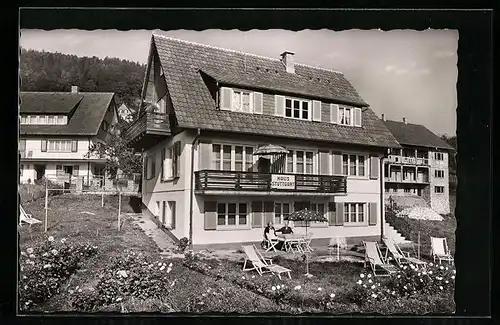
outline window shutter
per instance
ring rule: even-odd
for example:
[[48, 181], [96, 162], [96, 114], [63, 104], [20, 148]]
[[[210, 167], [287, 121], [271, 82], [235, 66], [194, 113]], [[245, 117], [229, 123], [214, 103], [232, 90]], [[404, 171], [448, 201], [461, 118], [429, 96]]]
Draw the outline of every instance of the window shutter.
[[272, 201], [265, 201], [264, 204], [264, 224], [267, 225], [268, 223], [273, 221], [274, 209], [274, 202]]
[[171, 229], [175, 229], [176, 227], [176, 203], [175, 201], [171, 201], [170, 211], [171, 221]]
[[263, 93], [259, 92], [253, 92], [253, 112], [256, 114], [263, 114]]
[[151, 178], [154, 178], [156, 175], [156, 154], [153, 154], [151, 160]]
[[220, 90], [220, 109], [223, 110], [232, 110], [232, 105], [233, 91], [231, 88], [225, 87], [221, 87]]
[[319, 174], [322, 175], [329, 175], [329, 162], [328, 160], [329, 156], [329, 152], [327, 151], [319, 151]]
[[335, 225], [338, 226], [342, 226], [344, 223], [344, 203], [340, 202], [341, 203], [336, 203], [335, 220]]
[[209, 143], [200, 142], [200, 154], [199, 158], [200, 160], [199, 165], [199, 169], [202, 170], [206, 170], [211, 169], [211, 163], [212, 165], [211, 157], [212, 145]]
[[180, 141], [176, 141], [174, 144], [174, 155], [173, 155], [175, 158], [174, 169], [175, 173], [173, 173], [173, 176], [176, 177], [180, 177], [180, 164], [181, 158], [180, 160], [181, 150], [181, 143]]
[[361, 108], [354, 108], [354, 126], [361, 127], [361, 123], [362, 113]]
[[263, 226], [262, 222], [263, 220], [263, 202], [261, 201], [253, 201], [251, 205], [252, 213], [252, 228], [262, 228]]
[[373, 179], [378, 179], [379, 175], [379, 158], [377, 157], [372, 156], [371, 158], [370, 156], [370, 178]]
[[321, 101], [313, 100], [313, 105], [312, 120], [315, 121], [321, 121]]
[[74, 176], [78, 176], [79, 174], [79, 165], [74, 165], [73, 167], [73, 171], [72, 175]]
[[368, 204], [369, 206], [368, 213], [369, 211], [369, 225], [376, 225], [377, 223], [377, 204], [376, 202], [372, 202]]
[[275, 116], [277, 116], [284, 117], [285, 113], [285, 97], [281, 95], [275, 95]]
[[78, 150], [78, 141], [76, 140], [72, 140], [71, 147], [71, 151], [73, 152], [77, 152]]
[[148, 166], [147, 168], [148, 162], [148, 157], [146, 156], [144, 157], [143, 168], [143, 174], [145, 179], [148, 179], [149, 178], [147, 173], [148, 171]]
[[204, 230], [216, 230], [217, 220], [217, 209], [216, 211], [217, 202], [215, 201], [205, 201], [204, 204]]
[[339, 153], [334, 153], [333, 156], [333, 175], [342, 175], [342, 155]]
[[162, 148], [161, 153], [161, 179], [163, 180], [165, 177], [165, 162], [164, 164], [166, 152], [166, 148]]
[[328, 212], [329, 226], [333, 226], [336, 225], [336, 203], [334, 202], [328, 202]]
[[48, 140], [44, 139], [42, 140], [41, 141], [41, 151], [43, 152], [47, 152], [47, 141]]
[[331, 120], [329, 121], [333, 124], [338, 124], [338, 115], [339, 105], [335, 104], [330, 104], [330, 114]]
[[19, 146], [19, 151], [20, 151], [24, 152], [26, 149], [26, 141], [27, 140], [23, 139], [21, 141], [20, 139]]

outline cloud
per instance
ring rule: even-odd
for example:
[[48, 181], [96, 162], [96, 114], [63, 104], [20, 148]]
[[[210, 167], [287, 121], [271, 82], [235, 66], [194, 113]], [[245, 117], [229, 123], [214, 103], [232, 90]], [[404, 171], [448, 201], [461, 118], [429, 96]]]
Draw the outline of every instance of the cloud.
[[393, 65], [389, 65], [385, 67], [385, 71], [388, 72], [394, 71], [396, 68], [397, 67]]
[[416, 62], [410, 62], [407, 66], [403, 66], [389, 65], [385, 67], [385, 71], [389, 73], [392, 73], [399, 76], [402, 75], [414, 75], [416, 76], [427, 75], [431, 73], [431, 70], [428, 68], [418, 68], [416, 64]]
[[456, 55], [456, 52], [448, 51], [437, 51], [433, 53], [433, 56], [436, 58], [447, 58], [452, 57]]

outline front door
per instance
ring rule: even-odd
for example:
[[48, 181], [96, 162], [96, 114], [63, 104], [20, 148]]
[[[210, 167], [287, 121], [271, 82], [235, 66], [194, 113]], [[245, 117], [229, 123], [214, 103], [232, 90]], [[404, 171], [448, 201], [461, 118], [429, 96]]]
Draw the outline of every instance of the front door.
[[34, 165], [35, 173], [35, 179], [38, 180], [42, 179], [45, 175], [45, 173], [46, 165]]
[[63, 168], [65, 174], [73, 175], [71, 174], [73, 174], [73, 166], [69, 165], [65, 165]]

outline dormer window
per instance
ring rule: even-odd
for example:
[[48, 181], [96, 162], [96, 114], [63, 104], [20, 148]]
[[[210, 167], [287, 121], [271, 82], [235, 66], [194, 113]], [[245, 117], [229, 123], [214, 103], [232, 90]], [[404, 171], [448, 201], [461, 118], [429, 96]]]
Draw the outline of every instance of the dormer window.
[[308, 100], [302, 100], [289, 98], [285, 98], [285, 117], [300, 119], [310, 120], [311, 116], [310, 111], [310, 104]]
[[52, 124], [66, 125], [67, 123], [67, 116], [63, 115], [22, 115], [21, 118], [21, 124], [42, 125], [54, 125]]
[[352, 119], [351, 117], [352, 111], [350, 108], [344, 107], [339, 107], [339, 124], [342, 125], [352, 125]]
[[252, 112], [251, 105], [250, 92], [241, 91], [237, 90], [233, 90], [233, 99], [232, 106], [234, 111], [240, 112], [244, 112], [248, 113]]

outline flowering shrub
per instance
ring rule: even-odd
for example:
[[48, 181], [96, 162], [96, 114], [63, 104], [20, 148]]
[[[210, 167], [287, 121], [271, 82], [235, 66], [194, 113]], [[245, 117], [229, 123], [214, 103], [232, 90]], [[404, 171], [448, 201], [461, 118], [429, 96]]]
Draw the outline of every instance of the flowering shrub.
[[106, 269], [99, 275], [99, 279], [95, 287], [85, 291], [79, 291], [75, 296], [71, 303], [76, 310], [85, 311], [92, 311], [101, 306], [121, 301], [128, 296], [135, 297], [141, 299], [156, 298], [161, 299], [168, 294], [171, 289], [175, 284], [175, 279], [170, 282], [169, 275], [173, 268], [173, 263], [169, 263], [162, 261], [149, 261], [142, 253], [126, 252], [123, 256], [115, 257], [111, 262], [110, 267]]
[[69, 245], [64, 238], [57, 243], [51, 235], [42, 245], [34, 248], [29, 247], [25, 251], [21, 251], [20, 264], [19, 296], [20, 310], [25, 311], [45, 301], [58, 293], [61, 284], [69, 278], [79, 267], [80, 261], [97, 253], [97, 247], [88, 245]]
[[177, 244], [177, 249], [180, 253], [184, 253], [189, 244], [189, 242], [188, 238], [184, 237], [180, 239], [178, 245]]

